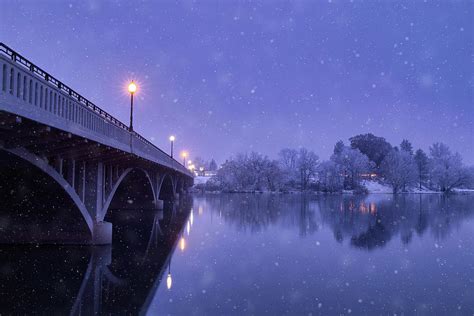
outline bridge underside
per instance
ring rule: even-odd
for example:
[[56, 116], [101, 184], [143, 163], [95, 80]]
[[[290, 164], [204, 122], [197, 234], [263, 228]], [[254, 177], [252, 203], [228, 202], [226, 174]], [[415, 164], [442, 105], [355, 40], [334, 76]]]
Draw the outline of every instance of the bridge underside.
[[0, 211], [0, 242], [29, 242], [106, 244], [112, 241], [112, 224], [104, 221], [109, 209], [159, 209], [163, 207], [163, 200], [174, 200], [192, 184], [192, 179], [175, 170], [161, 166], [141, 157], [90, 140], [4, 111], [0, 111], [0, 162], [2, 167], [0, 171], [0, 197], [3, 202]]

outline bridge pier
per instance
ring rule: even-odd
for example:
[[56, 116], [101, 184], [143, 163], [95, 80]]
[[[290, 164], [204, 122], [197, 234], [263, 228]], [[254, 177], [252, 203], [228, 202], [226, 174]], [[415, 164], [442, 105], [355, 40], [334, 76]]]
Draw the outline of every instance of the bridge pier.
[[93, 227], [92, 238], [91, 244], [96, 245], [104, 245], [111, 244], [112, 242], [112, 223], [104, 221], [100, 222], [93, 223]]
[[164, 200], [158, 199], [155, 200], [155, 205], [158, 210], [162, 210], [164, 207]]

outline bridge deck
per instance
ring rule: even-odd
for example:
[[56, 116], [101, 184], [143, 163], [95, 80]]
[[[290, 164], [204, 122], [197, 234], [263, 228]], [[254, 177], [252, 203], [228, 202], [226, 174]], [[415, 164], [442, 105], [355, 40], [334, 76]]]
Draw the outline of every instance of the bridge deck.
[[181, 164], [142, 136], [135, 132], [131, 132], [127, 126], [73, 90], [2, 43], [0, 43], [0, 111], [10, 113], [96, 142], [132, 154], [181, 173], [192, 178], [192, 173]]

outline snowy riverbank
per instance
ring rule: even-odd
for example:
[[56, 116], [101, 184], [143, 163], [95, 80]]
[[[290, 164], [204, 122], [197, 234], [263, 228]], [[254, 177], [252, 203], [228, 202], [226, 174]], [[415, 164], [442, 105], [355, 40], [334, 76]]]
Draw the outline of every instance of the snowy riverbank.
[[[364, 180], [361, 184], [367, 189], [368, 194], [393, 194], [392, 188], [388, 185], [380, 182], [380, 181], [369, 180]], [[416, 188], [411, 188], [406, 192], [402, 192], [400, 193], [427, 194], [438, 194], [443, 192], [435, 191], [431, 190], [423, 186], [422, 189]], [[194, 178], [194, 186], [207, 184], [206, 183], [212, 177], [198, 176]], [[474, 193], [474, 189], [454, 189], [453, 192], [458, 193]], [[354, 194], [354, 191], [346, 190], [341, 193], [346, 194]], [[301, 193], [298, 191], [293, 192], [286, 192], [289, 193]], [[250, 193], [249, 191], [245, 193]]]

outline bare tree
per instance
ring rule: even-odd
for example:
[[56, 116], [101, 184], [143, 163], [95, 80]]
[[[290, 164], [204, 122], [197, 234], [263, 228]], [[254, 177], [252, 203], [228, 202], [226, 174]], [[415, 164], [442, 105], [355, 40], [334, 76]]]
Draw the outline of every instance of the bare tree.
[[422, 188], [422, 184], [428, 179], [429, 171], [429, 161], [427, 156], [423, 150], [419, 149], [415, 152], [414, 158], [417, 168], [418, 179], [419, 187], [420, 191]]
[[298, 154], [297, 167], [300, 177], [301, 190], [306, 190], [311, 179], [313, 177], [316, 175], [317, 168], [319, 164], [319, 158], [313, 151], [309, 151], [305, 148], [301, 148]]
[[334, 161], [330, 160], [329, 161], [325, 161], [320, 164], [318, 168], [318, 177], [320, 186], [320, 190], [327, 192], [340, 192], [343, 188], [344, 182], [344, 178], [342, 173], [341, 166], [337, 164]]
[[457, 153], [452, 153], [447, 145], [440, 143], [435, 143], [430, 148], [430, 175], [434, 185], [442, 192], [449, 192], [453, 189], [467, 184], [469, 181], [469, 172], [463, 165], [461, 156]]

